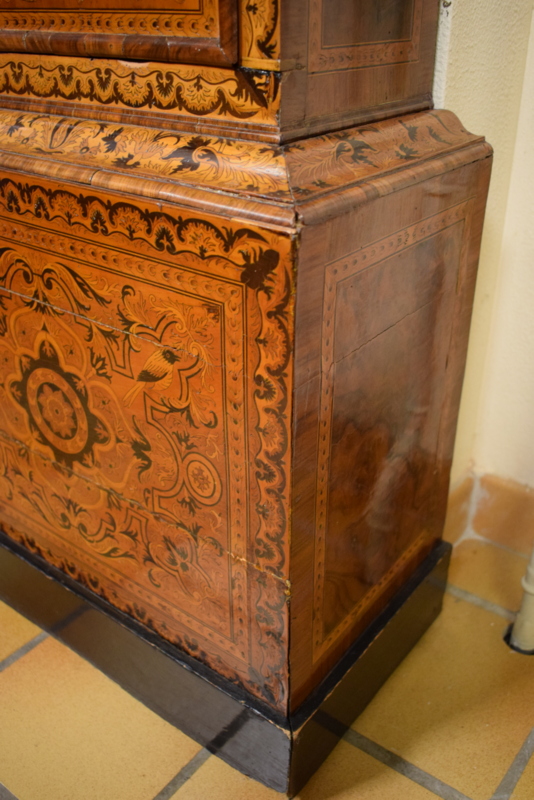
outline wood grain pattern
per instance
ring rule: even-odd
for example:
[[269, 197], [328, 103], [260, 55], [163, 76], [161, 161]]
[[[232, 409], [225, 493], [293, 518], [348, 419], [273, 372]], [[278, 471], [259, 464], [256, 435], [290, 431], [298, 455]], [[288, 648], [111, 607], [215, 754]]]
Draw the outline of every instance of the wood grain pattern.
[[47, 0], [33, 0], [30, 7], [8, 0], [0, 0], [0, 24], [3, 32], [0, 38], [0, 50], [6, 50], [106, 57], [149, 58], [166, 61], [179, 61], [227, 66], [234, 64], [237, 58], [236, 0], [184, 0], [178, 5], [170, 0], [162, 0], [155, 11], [153, 4], [144, 0], [134, 6], [123, 0], [111, 8], [102, 0], [84, 0], [80, 3], [69, 0], [57, 0], [52, 8]]
[[427, 175], [425, 164], [411, 169], [412, 185], [399, 173], [381, 180], [382, 197], [370, 192], [358, 207], [302, 231], [297, 288], [294, 396], [295, 407], [291, 566], [292, 596], [291, 661], [292, 706], [296, 708], [433, 547], [442, 530], [487, 187], [491, 152], [487, 147], [485, 156], [452, 165], [440, 175]]
[[438, 0], [394, 0], [386, 3], [379, 0], [331, 0], [292, 0], [291, 4], [282, 6], [282, 66], [288, 73], [284, 79], [281, 119], [282, 139], [299, 138], [376, 120], [430, 108], [432, 104], [432, 89], [439, 5]]
[[372, 14], [368, 14], [369, 0], [330, 0], [328, 7], [322, 5], [322, 42], [324, 46], [331, 47], [353, 46], [363, 44], [396, 42], [409, 39], [413, 29], [415, 0], [390, 0], [386, 3], [373, 3]]
[[215, 220], [186, 218], [107, 197], [75, 195], [65, 187], [25, 184], [5, 176], [0, 183], [0, 204], [2, 336], [1, 351], [3, 405], [0, 440], [2, 521], [21, 533], [15, 537], [118, 606], [276, 707], [283, 707], [288, 698], [285, 674], [285, 609], [288, 562], [286, 527], [287, 448], [286, 411], [291, 350], [290, 241], [286, 238], [235, 225], [220, 228]]
[[[166, 113], [179, 113], [181, 120], [207, 119], [238, 135], [263, 134], [266, 139], [286, 141], [430, 107], [438, 12], [438, 0], [398, 0], [394, 3], [348, 3], [338, 0], [334, 16], [322, 0], [256, 0], [203, 0], [177, 10], [144, 11], [121, 6], [115, 10], [78, 7], [60, 13], [47, 8], [1, 8], [13, 0], [1, 0], [0, 17], [4, 19], [0, 50], [11, 54], [3, 63], [16, 62], [3, 92], [11, 104], [17, 95], [29, 98], [38, 110], [45, 110], [43, 92], [65, 104], [67, 113], [70, 104], [90, 105], [89, 115], [99, 113], [119, 119], [122, 110], [129, 121], [166, 119]], [[132, 64], [83, 64], [82, 56], [153, 61], [155, 65], [136, 64], [136, 80], [128, 82], [124, 74], [132, 75]], [[177, 64], [161, 77], [157, 61]], [[184, 64], [199, 64], [195, 80]], [[225, 75], [209, 72], [209, 66], [227, 68]], [[30, 65], [29, 54], [43, 54], [42, 62], [34, 55]], [[28, 55], [25, 59], [13, 55], [22, 51]], [[23, 77], [27, 79], [21, 95]]]
[[[326, 266], [324, 281], [319, 428], [321, 432], [317, 463], [314, 637], [314, 660], [318, 659], [364, 612], [418, 551], [424, 550], [436, 535], [433, 458], [429, 455], [437, 450], [439, 434], [435, 420], [439, 420], [445, 388], [445, 369], [448, 353], [447, 322], [454, 317], [454, 300], [466, 217], [469, 213], [465, 202], [365, 247], [360, 252]], [[367, 307], [381, 310], [372, 319], [364, 314]], [[347, 459], [353, 460], [355, 470], [347, 471]], [[428, 385], [430, 372], [436, 385]]]
[[402, 0], [386, 5], [378, 0], [371, 3], [337, 0], [332, 8], [331, 0], [310, 0], [310, 15], [309, 64], [312, 72], [318, 72], [380, 66], [417, 61], [419, 57], [419, 47], [424, 0]]

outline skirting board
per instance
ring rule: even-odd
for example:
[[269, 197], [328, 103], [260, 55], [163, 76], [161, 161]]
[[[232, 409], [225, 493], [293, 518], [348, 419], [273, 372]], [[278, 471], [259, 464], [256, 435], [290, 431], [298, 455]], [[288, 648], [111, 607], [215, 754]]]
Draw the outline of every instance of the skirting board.
[[302, 788], [353, 722], [439, 614], [446, 582], [451, 546], [443, 542], [436, 547], [383, 611], [351, 647], [327, 677], [292, 717], [286, 719], [261, 706], [256, 700], [148, 631], [32, 554], [27, 553], [0, 531], [0, 598], [92, 663], [155, 712], [235, 768], [274, 789], [292, 796]]

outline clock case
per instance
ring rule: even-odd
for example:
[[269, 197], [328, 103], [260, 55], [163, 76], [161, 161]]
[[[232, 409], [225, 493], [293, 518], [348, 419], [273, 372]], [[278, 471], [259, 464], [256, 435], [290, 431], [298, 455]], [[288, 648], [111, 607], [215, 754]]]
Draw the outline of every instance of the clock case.
[[2, 528], [1, 596], [90, 659], [154, 709], [233, 765], [279, 790], [295, 794], [439, 612], [450, 548], [441, 539], [492, 151], [483, 138], [468, 133], [452, 113], [430, 110], [437, 3], [395, 3], [386, 18], [340, 0], [338, 17], [351, 25], [327, 25], [321, 3], [259, 3], [257, 14], [239, 5], [238, 66], [222, 66], [204, 51], [203, 65], [157, 61], [129, 63], [99, 52], [103, 41], [125, 48], [126, 39], [50, 34], [40, 16], [36, 36], [2, 38], [4, 48], [34, 51], [0, 54], [0, 203], [2, 335], [0, 516]]

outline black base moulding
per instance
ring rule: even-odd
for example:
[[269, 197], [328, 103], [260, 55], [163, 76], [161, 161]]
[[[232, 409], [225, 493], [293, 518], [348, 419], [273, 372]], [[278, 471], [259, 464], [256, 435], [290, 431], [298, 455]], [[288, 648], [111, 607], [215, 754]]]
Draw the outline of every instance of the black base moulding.
[[332, 750], [353, 722], [439, 614], [446, 582], [451, 546], [440, 542], [382, 612], [350, 648], [330, 673], [292, 717], [284, 718], [140, 625], [36, 556], [20, 547], [0, 531], [0, 598], [88, 660], [152, 710], [235, 768], [274, 789], [292, 796], [300, 790]]

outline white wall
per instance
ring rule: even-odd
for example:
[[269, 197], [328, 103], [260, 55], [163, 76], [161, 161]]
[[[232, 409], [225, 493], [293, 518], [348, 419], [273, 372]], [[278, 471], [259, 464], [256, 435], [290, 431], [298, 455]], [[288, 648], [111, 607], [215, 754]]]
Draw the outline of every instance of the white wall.
[[510, 186], [502, 241], [499, 276], [480, 407], [477, 438], [473, 457], [478, 472], [490, 472], [534, 487], [534, 20], [533, 16]]
[[527, 76], [526, 70], [533, 4], [532, 0], [442, 0], [440, 30], [434, 92], [436, 106], [452, 109], [471, 132], [484, 134], [496, 151], [487, 210], [468, 359], [459, 423], [452, 480], [457, 481], [469, 470], [479, 473], [489, 472], [534, 485], [534, 277], [534, 209], [532, 205], [533, 160], [528, 141], [534, 139], [534, 95], [532, 47]]

